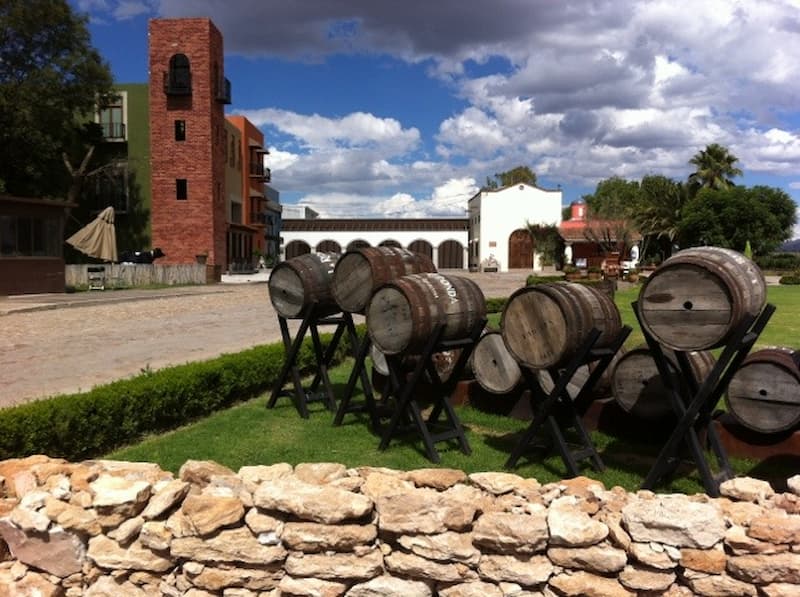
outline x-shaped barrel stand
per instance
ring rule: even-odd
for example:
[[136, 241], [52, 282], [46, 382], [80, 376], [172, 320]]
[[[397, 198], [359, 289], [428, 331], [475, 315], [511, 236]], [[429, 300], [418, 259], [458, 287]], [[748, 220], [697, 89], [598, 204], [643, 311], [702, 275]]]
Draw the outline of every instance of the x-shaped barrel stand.
[[[606, 346], [594, 347], [602, 333], [594, 327], [569, 361], [563, 368], [554, 367], [547, 370], [555, 385], [549, 393], [542, 388], [533, 369], [520, 364], [524, 381], [528, 390], [534, 417], [505, 464], [506, 469], [515, 467], [522, 455], [533, 446], [533, 441], [540, 428], [544, 425], [570, 476], [574, 477], [580, 474], [579, 461], [589, 459], [594, 469], [598, 471], [604, 470], [604, 465], [574, 405], [581, 404], [588, 397], [631, 331], [630, 326], [623, 326], [616, 338]], [[590, 363], [596, 363], [589, 376], [573, 400], [566, 388], [579, 368]], [[565, 428], [573, 427], [578, 434], [582, 447], [576, 451], [571, 450], [565, 439], [561, 426]]]
[[[697, 468], [707, 494], [713, 497], [719, 496], [719, 486], [721, 482], [734, 476], [725, 450], [715, 428], [711, 423], [713, 413], [733, 376], [767, 324], [776, 307], [768, 303], [758, 315], [745, 317], [730, 338], [717, 361], [704, 380], [696, 380], [685, 352], [675, 351], [678, 367], [676, 371], [670, 367], [660, 344], [641, 326], [648, 346], [657, 366], [663, 384], [669, 393], [673, 410], [677, 417], [677, 423], [644, 481], [641, 488], [650, 489], [673, 473], [681, 462], [679, 455], [682, 446], [686, 446]], [[704, 433], [716, 459], [719, 473], [713, 473], [700, 438]], [[638, 302], [633, 302], [633, 309], [641, 325], [641, 315]]]
[[[285, 350], [284, 362], [272, 390], [266, 407], [273, 408], [280, 396], [287, 396], [291, 398], [300, 416], [304, 418], [309, 418], [308, 404], [314, 401], [323, 401], [330, 412], [336, 410], [336, 402], [329, 377], [328, 370], [344, 332], [348, 333], [352, 351], [359, 345], [357, 333], [350, 313], [343, 313], [339, 315], [325, 315], [325, 311], [316, 303], [310, 303], [303, 312], [301, 323], [293, 340], [285, 317], [278, 315], [279, 324]], [[317, 371], [310, 385], [305, 389], [302, 384], [298, 359], [305, 336], [310, 332]], [[336, 325], [331, 341], [324, 350], [320, 337], [319, 327]], [[289, 380], [290, 374], [293, 388], [285, 391], [284, 386]], [[365, 392], [371, 391], [371, 387], [365, 388]], [[364, 374], [363, 378], [368, 383]]]
[[[441, 340], [444, 330], [443, 324], [436, 326], [410, 375], [403, 368], [401, 355], [387, 355], [387, 364], [389, 369], [388, 392], [384, 397], [386, 401], [391, 395], [396, 403], [389, 422], [383, 429], [379, 448], [385, 451], [393, 437], [408, 430], [418, 433], [423, 440], [426, 456], [434, 463], [440, 463], [440, 456], [434, 444], [456, 438], [463, 454], [470, 454], [471, 450], [462, 425], [449, 400], [486, 323], [485, 318], [475, 323], [468, 336], [459, 339]], [[437, 371], [432, 357], [436, 353], [456, 349], [462, 349], [447, 379], [443, 381]], [[425, 372], [429, 378], [425, 381], [431, 385], [424, 394], [432, 396], [433, 407], [426, 421], [415, 397]], [[439, 421], [441, 414], [445, 414], [445, 420]]]

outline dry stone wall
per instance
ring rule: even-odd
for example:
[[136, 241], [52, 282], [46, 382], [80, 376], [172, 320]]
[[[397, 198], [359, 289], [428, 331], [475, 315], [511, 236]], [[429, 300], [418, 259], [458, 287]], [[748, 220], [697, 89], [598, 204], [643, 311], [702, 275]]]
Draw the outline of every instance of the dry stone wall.
[[364, 467], [352, 469], [333, 463], [242, 467], [237, 473], [211, 461], [188, 461], [176, 478], [152, 464], [103, 461], [76, 463], [36, 456], [0, 463], [0, 595], [29, 596], [253, 596], [442, 597], [691, 595], [776, 597], [800, 594], [800, 474], [788, 481], [788, 493], [776, 493], [763, 481], [741, 477], [722, 484], [723, 498], [626, 492], [584, 477], [545, 485], [513, 474], [490, 472], [467, 475], [454, 469], [427, 469], [408, 472]]

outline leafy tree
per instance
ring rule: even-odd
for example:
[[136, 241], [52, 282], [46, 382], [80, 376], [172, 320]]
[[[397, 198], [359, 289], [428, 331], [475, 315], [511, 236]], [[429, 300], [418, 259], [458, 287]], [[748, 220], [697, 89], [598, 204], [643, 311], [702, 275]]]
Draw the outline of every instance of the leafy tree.
[[563, 241], [559, 235], [558, 226], [554, 225], [537, 224], [526, 221], [526, 227], [533, 241], [535, 249], [541, 254], [542, 265], [547, 265], [554, 264], [561, 265], [560, 262], [564, 250]]
[[[89, 150], [94, 132], [83, 125], [91, 116], [96, 104], [109, 96], [113, 78], [108, 66], [91, 44], [86, 17], [74, 14], [67, 0], [3, 0], [0, 4], [0, 179], [9, 193], [24, 195], [66, 195], [80, 165], [70, 173], [64, 167], [64, 162], [81, 164]], [[82, 170], [88, 172], [90, 156]]]
[[727, 148], [716, 143], [708, 145], [688, 162], [696, 167], [696, 171], [690, 175], [688, 181], [691, 189], [694, 193], [701, 188], [708, 188], [722, 190], [729, 188], [735, 185], [731, 178], [743, 175], [743, 171], [734, 165], [739, 159], [729, 152]]
[[743, 251], [749, 239], [754, 256], [764, 255], [773, 251], [783, 242], [791, 237], [796, 218], [796, 204], [783, 190], [765, 186], [756, 186], [751, 188], [735, 187], [723, 190], [702, 189], [684, 205], [681, 223], [681, 244], [686, 246], [703, 245], [719, 246]]
[[494, 179], [487, 177], [485, 188], [490, 189], [502, 188], [516, 184], [525, 183], [535, 186], [537, 178], [535, 173], [527, 166], [518, 166], [510, 170], [503, 172], [494, 174]]
[[616, 176], [599, 182], [594, 194], [581, 197], [587, 205], [588, 219], [588, 224], [585, 235], [590, 240], [599, 244], [604, 252], [618, 251], [623, 254], [631, 244], [631, 238], [636, 229], [635, 217], [640, 201], [640, 190], [638, 181], [631, 181]]

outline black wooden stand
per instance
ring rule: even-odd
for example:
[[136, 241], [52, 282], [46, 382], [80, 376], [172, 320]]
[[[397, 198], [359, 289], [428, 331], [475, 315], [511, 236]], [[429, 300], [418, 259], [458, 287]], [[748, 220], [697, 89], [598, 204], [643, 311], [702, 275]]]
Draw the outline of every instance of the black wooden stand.
[[[294, 339], [291, 338], [286, 318], [279, 315], [278, 319], [285, 350], [284, 362], [279, 375], [274, 385], [267, 407], [272, 409], [281, 395], [290, 397], [301, 417], [309, 418], [308, 403], [315, 401], [323, 401], [328, 409], [332, 411], [336, 409], [336, 403], [328, 373], [328, 369], [343, 334], [347, 330], [353, 343], [357, 338], [351, 314], [347, 313], [338, 316], [318, 317], [319, 307], [315, 302], [304, 310], [300, 326]], [[303, 388], [297, 360], [304, 338], [310, 330], [317, 369], [316, 374], [308, 388]], [[321, 342], [318, 327], [325, 325], [336, 325], [331, 343], [324, 350]], [[292, 378], [293, 390], [284, 390], [283, 386], [287, 381], [290, 374]], [[321, 382], [324, 388], [319, 388]]]
[[[403, 369], [400, 356], [386, 356], [389, 369], [389, 391], [396, 401], [396, 406], [389, 422], [383, 431], [379, 449], [385, 450], [394, 436], [405, 430], [416, 431], [422, 438], [428, 459], [435, 463], [440, 463], [440, 456], [435, 447], [436, 443], [457, 438], [461, 451], [465, 454], [470, 454], [471, 450], [460, 421], [449, 400], [486, 323], [485, 318], [475, 324], [467, 337], [446, 341], [441, 341], [444, 325], [437, 326], [426, 345], [411, 375], [407, 376]], [[434, 353], [461, 348], [461, 353], [447, 379], [442, 381], [431, 358]], [[426, 371], [429, 377], [433, 402], [433, 407], [426, 422], [414, 397]], [[443, 426], [444, 430], [434, 433], [433, 428]], [[439, 422], [439, 418], [444, 413], [446, 421]]]
[[[581, 473], [577, 462], [588, 458], [596, 471], [604, 471], [604, 464], [595, 448], [575, 406], [587, 398], [619, 349], [624, 343], [631, 331], [630, 326], [624, 326], [616, 338], [608, 347], [593, 347], [602, 333], [598, 329], [592, 329], [587, 338], [569, 362], [563, 369], [553, 368], [547, 370], [554, 383], [553, 389], [548, 393], [541, 387], [534, 370], [521, 365], [521, 370], [528, 390], [534, 417], [505, 464], [506, 469], [514, 467], [525, 452], [529, 449], [538, 430], [545, 422], [552, 443], [561, 457], [570, 476], [577, 476]], [[597, 363], [573, 401], [566, 388], [580, 366], [596, 361]], [[565, 427], [574, 426], [583, 448], [572, 452], [563, 435], [559, 420]]]
[[[655, 463], [642, 484], [642, 488], [651, 489], [660, 481], [672, 474], [681, 463], [679, 452], [683, 444], [687, 447], [700, 475], [706, 494], [718, 498], [720, 482], [734, 477], [727, 455], [715, 427], [711, 423], [712, 415], [731, 379], [765, 327], [775, 310], [773, 305], [767, 304], [758, 316], [747, 316], [738, 327], [713, 367], [704, 380], [695, 379], [686, 352], [675, 351], [678, 370], [671, 369], [660, 344], [641, 326], [649, 348], [657, 366], [662, 382], [670, 395], [672, 407], [677, 417], [676, 426], [659, 454]], [[704, 435], [716, 459], [719, 472], [713, 473], [700, 438]], [[633, 309], [641, 325], [641, 315], [638, 302], [633, 302]]]
[[[380, 429], [380, 418], [372, 387], [366, 368], [366, 361], [371, 345], [369, 334], [365, 333], [363, 338], [359, 341], [354, 329], [350, 339], [353, 347], [355, 361], [344, 393], [341, 399], [333, 422], [334, 426], [341, 426], [345, 414], [366, 412], [369, 416], [372, 429], [376, 432]], [[360, 378], [364, 395], [364, 402], [360, 404], [351, 404], [353, 394], [357, 383]]]

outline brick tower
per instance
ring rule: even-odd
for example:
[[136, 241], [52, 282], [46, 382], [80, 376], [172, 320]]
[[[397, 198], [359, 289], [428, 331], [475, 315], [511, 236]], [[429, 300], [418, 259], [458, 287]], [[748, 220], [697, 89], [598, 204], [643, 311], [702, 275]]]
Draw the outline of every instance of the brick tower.
[[223, 38], [216, 26], [207, 18], [154, 19], [149, 22], [150, 150], [152, 191], [152, 246], [161, 248], [166, 255], [162, 263], [194, 263], [198, 255], [206, 255], [208, 263], [218, 272], [226, 262], [226, 214], [224, 192], [225, 170], [225, 147], [224, 104], [230, 103], [230, 85], [223, 73]]

